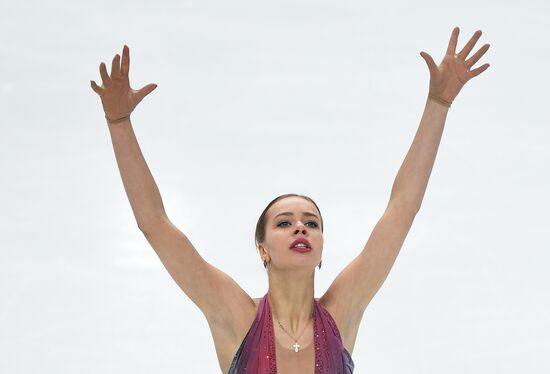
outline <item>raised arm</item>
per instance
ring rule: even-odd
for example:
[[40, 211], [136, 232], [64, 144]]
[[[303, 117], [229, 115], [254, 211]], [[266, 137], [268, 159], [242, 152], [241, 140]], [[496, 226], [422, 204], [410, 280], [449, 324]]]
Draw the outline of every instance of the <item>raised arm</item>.
[[456, 27], [452, 33], [447, 51], [441, 64], [437, 67], [428, 53], [421, 52], [421, 56], [426, 60], [430, 73], [429, 91], [421, 121], [411, 146], [402, 164], [394, 181], [389, 202], [383, 215], [376, 225], [362, 251], [336, 278], [323, 297], [328, 305], [339, 305], [340, 314], [351, 323], [358, 323], [366, 307], [382, 285], [394, 263], [422, 202], [440, 142], [448, 110], [450, 105], [465, 83], [488, 68], [489, 63], [471, 71], [470, 69], [490, 47], [487, 43], [466, 61], [466, 58], [481, 35], [481, 31], [476, 32], [460, 53], [454, 54], [460, 28]]
[[148, 94], [156, 88], [156, 84], [149, 84], [139, 90], [131, 89], [129, 83], [129, 69], [130, 59], [128, 46], [123, 47], [122, 62], [118, 54], [112, 59], [111, 75], [108, 75], [105, 64], [101, 62], [99, 70], [102, 80], [102, 87], [98, 86], [95, 82], [91, 81], [91, 88], [100, 96], [111, 137], [113, 147], [122, 181], [139, 229], [144, 229], [166, 216], [161, 197], [159, 191], [143, 156], [134, 133], [130, 119], [130, 114], [141, 100]]
[[233, 329], [239, 321], [232, 319], [243, 316], [243, 311], [255, 310], [252, 298], [242, 290], [236, 282], [226, 274], [208, 263], [203, 259], [190, 241], [167, 217], [158, 188], [142, 154], [130, 122], [130, 114], [139, 102], [157, 86], [151, 83], [139, 90], [131, 90], [129, 83], [129, 48], [124, 46], [121, 62], [119, 54], [114, 57], [110, 77], [103, 62], [100, 67], [102, 82], [101, 87], [91, 80], [91, 87], [101, 98], [107, 121], [120, 174], [138, 226], [154, 250], [173, 279], [184, 292], [203, 312], [212, 326], [226, 331], [229, 336], [235, 335]]

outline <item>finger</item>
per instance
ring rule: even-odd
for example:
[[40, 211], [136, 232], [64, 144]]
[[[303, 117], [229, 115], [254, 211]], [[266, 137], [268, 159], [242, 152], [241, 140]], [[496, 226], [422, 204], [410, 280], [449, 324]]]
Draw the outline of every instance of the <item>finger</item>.
[[482, 33], [482, 31], [481, 30], [477, 30], [468, 42], [459, 53], [458, 57], [462, 59], [466, 59], [466, 58], [473, 48], [475, 44], [479, 39]]
[[480, 48], [474, 55], [465, 62], [467, 67], [470, 68], [484, 55], [489, 48], [490, 46], [490, 44], [486, 44]]
[[102, 84], [105, 88], [106, 87], [111, 83], [111, 80], [107, 72], [106, 68], [105, 63], [102, 62], [99, 67], [100, 73], [102, 80]]
[[148, 84], [139, 90], [135, 93], [136, 97], [136, 105], [143, 100], [143, 98], [153, 91], [157, 86], [156, 84]]
[[92, 80], [91, 83], [91, 88], [100, 96], [104, 95], [103, 94], [103, 89], [97, 85], [95, 81]]
[[129, 48], [125, 45], [123, 49], [121, 64], [121, 75], [124, 76], [128, 76], [129, 70], [130, 61], [129, 52]]
[[430, 55], [427, 53], [422, 51], [420, 54], [423, 57], [427, 64], [430, 71], [430, 74], [435, 74], [437, 71], [437, 66]]
[[446, 54], [455, 55], [456, 48], [459, 32], [459, 27], [455, 27], [452, 32], [448, 46], [448, 48]]
[[468, 79], [470, 79], [477, 76], [487, 69], [490, 65], [491, 64], [485, 64], [480, 67], [470, 71], [468, 75]]
[[116, 54], [113, 59], [112, 61], [111, 72], [111, 79], [118, 78], [120, 75], [120, 55]]

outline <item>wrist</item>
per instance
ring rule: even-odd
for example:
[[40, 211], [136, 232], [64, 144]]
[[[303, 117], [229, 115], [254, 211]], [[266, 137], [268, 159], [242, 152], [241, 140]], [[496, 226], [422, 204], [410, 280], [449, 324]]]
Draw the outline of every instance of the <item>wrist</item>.
[[432, 99], [431, 100], [448, 108], [450, 108], [452, 101], [449, 101], [442, 98], [434, 94], [430, 93], [428, 95], [428, 100]]
[[109, 125], [115, 124], [119, 124], [127, 122], [131, 121], [130, 120], [130, 114], [128, 114], [128, 115], [120, 117], [114, 118], [112, 118], [107, 115], [105, 115], [106, 120]]

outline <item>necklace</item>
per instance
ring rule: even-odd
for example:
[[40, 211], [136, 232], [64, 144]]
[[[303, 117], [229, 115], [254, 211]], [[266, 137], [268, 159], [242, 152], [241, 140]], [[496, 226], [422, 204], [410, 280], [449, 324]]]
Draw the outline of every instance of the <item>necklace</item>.
[[[298, 343], [298, 339], [301, 337], [305, 330], [309, 325], [309, 321], [308, 323], [304, 329], [303, 329], [301, 334], [297, 337], [299, 338], [294, 338], [291, 334], [290, 335], [282, 325], [279, 320], [277, 316], [276, 317], [277, 321], [282, 330], [296, 342], [291, 346], [294, 348], [294, 352], [298, 352], [300, 347], [301, 347]], [[312, 319], [311, 318], [310, 323], [313, 319], [313, 310], [311, 315]]]

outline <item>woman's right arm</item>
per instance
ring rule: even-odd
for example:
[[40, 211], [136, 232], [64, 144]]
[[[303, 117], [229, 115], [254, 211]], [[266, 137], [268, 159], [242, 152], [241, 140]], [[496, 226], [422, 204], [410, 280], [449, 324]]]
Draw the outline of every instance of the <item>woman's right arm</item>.
[[160, 193], [142, 154], [133, 130], [129, 114], [143, 98], [157, 87], [152, 83], [139, 90], [132, 90], [129, 85], [129, 50], [125, 45], [121, 62], [119, 54], [114, 57], [110, 77], [103, 62], [100, 66], [102, 87], [91, 81], [91, 87], [100, 96], [105, 113], [120, 174], [136, 220], [137, 224], [171, 276], [188, 297], [201, 309], [212, 327], [228, 332], [228, 336], [235, 336], [233, 329], [237, 326], [244, 312], [255, 311], [254, 301], [232, 278], [204, 260], [187, 237], [168, 220], [162, 201]]
[[91, 80], [91, 88], [100, 96], [105, 114], [119, 170], [127, 196], [130, 202], [138, 227], [144, 232], [166, 219], [166, 214], [159, 191], [143, 156], [131, 124], [130, 115], [133, 110], [142, 99], [156, 88], [156, 84], [149, 84], [139, 90], [131, 89], [129, 83], [129, 67], [130, 63], [129, 48], [124, 46], [121, 60], [118, 54], [113, 58], [111, 69], [111, 75], [108, 75], [105, 64], [101, 63], [99, 68], [103, 86], [99, 86]]

